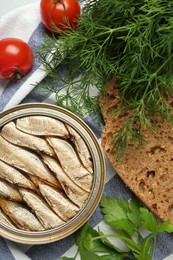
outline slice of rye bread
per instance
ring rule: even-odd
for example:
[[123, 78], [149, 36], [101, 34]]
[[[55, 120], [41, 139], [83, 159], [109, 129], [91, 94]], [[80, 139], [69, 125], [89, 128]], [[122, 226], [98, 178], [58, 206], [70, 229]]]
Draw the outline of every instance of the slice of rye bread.
[[135, 145], [131, 143], [128, 147], [120, 162], [117, 163], [115, 150], [114, 152], [112, 141], [114, 137], [115, 131], [118, 131], [122, 125], [133, 112], [129, 111], [124, 117], [120, 117], [112, 111], [120, 106], [120, 101], [115, 81], [111, 80], [108, 85], [107, 98], [100, 96], [100, 105], [103, 118], [105, 122], [105, 126], [102, 131], [102, 145], [108, 159], [116, 172], [127, 186], [137, 195], [142, 202], [162, 220], [169, 220], [173, 225], [173, 128], [160, 118], [155, 126], [159, 135], [157, 136], [152, 133], [148, 128], [142, 131], [144, 136], [145, 136], [146, 140], [140, 149], [136, 149]]

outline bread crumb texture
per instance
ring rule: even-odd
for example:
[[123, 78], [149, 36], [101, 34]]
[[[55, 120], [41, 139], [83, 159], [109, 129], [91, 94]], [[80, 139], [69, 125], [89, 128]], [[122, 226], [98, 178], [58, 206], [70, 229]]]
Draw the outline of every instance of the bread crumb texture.
[[168, 125], [168, 123], [159, 118], [155, 127], [158, 134], [157, 136], [153, 134], [151, 130], [147, 129], [143, 129], [143, 134], [146, 140], [143, 144], [141, 148], [137, 149], [134, 144], [130, 143], [121, 161], [117, 163], [115, 151], [114, 151], [112, 142], [115, 132], [119, 130], [123, 123], [134, 113], [131, 110], [122, 117], [112, 112], [120, 106], [120, 101], [116, 85], [115, 80], [111, 80], [108, 85], [107, 96], [100, 96], [100, 105], [105, 125], [102, 131], [102, 146], [111, 164], [117, 173], [128, 187], [142, 200], [144, 204], [162, 220], [169, 220], [173, 225], [173, 126]]

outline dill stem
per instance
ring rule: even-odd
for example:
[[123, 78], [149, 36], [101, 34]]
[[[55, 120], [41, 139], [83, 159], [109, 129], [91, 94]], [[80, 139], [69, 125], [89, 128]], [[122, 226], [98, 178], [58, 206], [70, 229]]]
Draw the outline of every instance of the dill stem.
[[158, 69], [155, 73], [156, 76], [165, 66], [166, 66], [169, 61], [173, 59], [173, 52], [165, 61]]
[[107, 27], [103, 28], [106, 30], [101, 33], [98, 33], [94, 35], [93, 34], [93, 38], [95, 38], [109, 34], [111, 35], [116, 32], [126, 31], [130, 29], [132, 27], [127, 28], [129, 27], [125, 26], [124, 27], [112, 28]]

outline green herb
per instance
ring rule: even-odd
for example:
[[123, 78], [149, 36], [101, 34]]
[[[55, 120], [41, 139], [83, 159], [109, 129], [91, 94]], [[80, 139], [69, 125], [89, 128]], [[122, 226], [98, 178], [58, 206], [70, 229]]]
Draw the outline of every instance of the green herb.
[[[78, 29], [71, 32], [63, 32], [57, 45], [57, 39], [46, 40], [40, 52], [40, 59], [45, 62], [45, 56], [52, 48], [56, 49], [53, 61], [53, 66], [47, 63], [47, 67], [51, 77], [56, 78], [64, 83], [64, 87], [69, 91], [61, 97], [61, 90], [56, 90], [57, 104], [63, 104], [69, 109], [75, 100], [75, 109], [77, 114], [81, 109], [81, 98], [86, 111], [95, 113], [95, 107], [93, 101], [98, 105], [98, 100], [90, 98], [89, 86], [94, 86], [100, 91], [105, 90], [105, 86], [111, 77], [116, 77], [120, 94], [121, 104], [121, 113], [125, 112], [133, 109], [134, 113], [115, 135], [113, 142], [118, 154], [122, 156], [128, 145], [129, 140], [139, 145], [143, 143], [143, 137], [142, 132], [143, 128], [148, 127], [155, 133], [155, 125], [158, 115], [164, 119], [172, 123], [173, 119], [171, 106], [167, 100], [173, 93], [173, 8], [173, 2], [169, 0], [105, 0], [90, 0], [85, 3], [82, 14], [79, 20]], [[62, 78], [60, 69], [56, 70], [54, 65], [62, 60], [61, 64], [68, 67]], [[80, 84], [75, 85], [74, 80], [80, 74]], [[82, 89], [82, 99], [76, 92], [80, 93]], [[139, 122], [134, 127], [135, 122]]]
[[[111, 198], [107, 197], [103, 197], [100, 204], [102, 208], [102, 212], [104, 216], [104, 219], [109, 226], [113, 227], [115, 232], [108, 234], [104, 234], [100, 229], [96, 230], [91, 227], [88, 222], [79, 230], [76, 240], [76, 244], [78, 248], [76, 256], [74, 258], [62, 257], [61, 260], [71, 259], [75, 260], [79, 253], [81, 260], [96, 259], [112, 260], [113, 259], [121, 260], [124, 259], [136, 259], [141, 260], [145, 259], [149, 260], [153, 259], [156, 246], [156, 242], [157, 234], [163, 232], [173, 232], [173, 227], [170, 223], [166, 221], [161, 223], [155, 216], [136, 199], [133, 199], [129, 201], [125, 199], [120, 200], [115, 197]], [[121, 239], [124, 243], [126, 248], [124, 249], [117, 246], [110, 241], [109, 238], [117, 238]], [[142, 236], [140, 231], [141, 227], [145, 228], [148, 231], [148, 235], [145, 237]]]

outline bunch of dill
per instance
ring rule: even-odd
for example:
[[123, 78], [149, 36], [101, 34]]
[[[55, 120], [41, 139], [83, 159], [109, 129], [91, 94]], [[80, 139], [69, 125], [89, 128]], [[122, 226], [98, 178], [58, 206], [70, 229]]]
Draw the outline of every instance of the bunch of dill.
[[[134, 109], [134, 114], [115, 136], [113, 143], [118, 150], [124, 151], [127, 146], [127, 139], [141, 144], [142, 136], [142, 129], [147, 126], [154, 132], [154, 125], [157, 114], [169, 121], [173, 120], [170, 106], [167, 101], [168, 97], [172, 96], [173, 90], [173, 1], [167, 0], [87, 0], [82, 11], [77, 30], [63, 32], [59, 38], [47, 38], [44, 44], [40, 49], [40, 58], [47, 66], [50, 76], [64, 82], [63, 88], [66, 87], [66, 93], [59, 95], [62, 88], [58, 91], [54, 89], [57, 99], [57, 103], [68, 108], [74, 107], [73, 112], [80, 113], [83, 107], [91, 113], [96, 111], [98, 102], [96, 96], [90, 96], [90, 88], [92, 84], [99, 92], [105, 89], [105, 85], [112, 77], [116, 78], [118, 85], [121, 103], [121, 113], [130, 109]], [[52, 64], [46, 62], [46, 55], [51, 49], [55, 50]], [[68, 68], [63, 76], [54, 68], [60, 63]], [[138, 121], [138, 129], [133, 127], [133, 123]], [[50, 85], [48, 84], [45, 88], [51, 89]]]

